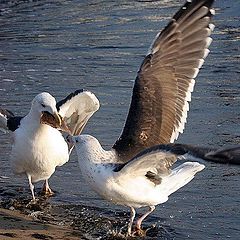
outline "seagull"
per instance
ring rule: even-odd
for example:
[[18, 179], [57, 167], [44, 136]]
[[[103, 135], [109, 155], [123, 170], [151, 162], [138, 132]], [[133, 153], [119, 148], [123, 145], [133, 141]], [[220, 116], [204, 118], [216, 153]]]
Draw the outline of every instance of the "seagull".
[[[240, 146], [230, 147], [232, 148], [213, 149], [205, 147], [197, 147], [185, 144], [162, 144], [153, 146], [142, 151], [127, 162], [122, 163], [122, 158], [114, 148], [109, 151], [104, 150], [97, 139], [90, 135], [78, 135], [71, 138], [77, 152], [79, 165], [84, 178], [91, 187], [96, 192], [103, 198], [115, 204], [130, 207], [131, 212], [127, 234], [129, 236], [144, 236], [145, 232], [141, 228], [142, 221], [151, 213], [155, 210], [156, 205], [166, 202], [171, 194], [188, 183], [194, 178], [195, 174], [203, 170], [206, 167], [195, 160], [207, 160], [224, 163], [228, 162], [236, 164], [240, 164]], [[149, 207], [149, 210], [136, 221], [135, 231], [131, 230], [136, 213], [135, 208], [140, 208], [142, 207]], [[177, 161], [190, 160], [194, 160], [194, 162], [187, 161], [172, 169], [171, 168]]]
[[[204, 169], [204, 165], [197, 162], [186, 162], [177, 167], [172, 170], [170, 168], [177, 160], [178, 156], [168, 151], [164, 151], [156, 146], [141, 152], [125, 163], [121, 163], [122, 160], [114, 149], [107, 151], [104, 150], [97, 139], [90, 135], [80, 135], [78, 136], [73, 136], [72, 140], [75, 146], [81, 171], [85, 179], [95, 192], [96, 192], [103, 198], [115, 204], [130, 207], [131, 214], [127, 232], [128, 236], [144, 236], [144, 232], [141, 228], [142, 221], [154, 210], [156, 205], [166, 202], [171, 194], [191, 181], [196, 173]], [[132, 232], [132, 227], [136, 212], [136, 208], [142, 207], [150, 207], [148, 211], [136, 221], [136, 229]]]
[[32, 101], [31, 108], [28, 114], [23, 117], [16, 116], [10, 111], [6, 109], [0, 109], [0, 129], [4, 132], [13, 132], [13, 141], [11, 155], [11, 163], [14, 173], [21, 175], [27, 175], [32, 196], [32, 201], [36, 200], [34, 193], [34, 187], [33, 183], [43, 180], [45, 181], [42, 192], [48, 195], [52, 195], [53, 193], [48, 184], [48, 180], [55, 171], [55, 167], [64, 165], [68, 160], [73, 147], [65, 137], [64, 133], [66, 132], [71, 135], [80, 134], [88, 120], [99, 108], [99, 102], [95, 95], [89, 91], [83, 90], [77, 90], [70, 94], [64, 99], [56, 103], [55, 98], [47, 92], [43, 92], [34, 97]]
[[[239, 147], [230, 151], [219, 150], [217, 151], [205, 148], [198, 148], [186, 145], [175, 145], [174, 142], [183, 131], [186, 122], [189, 105], [196, 77], [209, 52], [209, 47], [212, 41], [210, 36], [214, 28], [211, 19], [215, 12], [212, 8], [213, 0], [188, 0], [173, 17], [169, 23], [156, 37], [142, 63], [136, 77], [129, 112], [123, 130], [119, 138], [110, 150], [104, 150], [98, 140], [92, 136], [88, 135], [73, 136], [72, 141], [77, 152], [79, 165], [83, 176], [93, 189], [102, 197], [116, 204], [130, 207], [131, 214], [128, 229], [128, 235], [141, 234], [141, 225], [143, 220], [154, 210], [156, 205], [166, 202], [169, 196], [192, 180], [196, 174], [204, 169], [204, 165], [196, 162], [196, 159], [212, 160], [218, 162], [231, 162], [231, 154], [239, 152]], [[135, 208], [149, 207], [149, 211], [136, 221], [136, 230], [132, 232], [132, 227], [135, 216]], [[186, 160], [180, 165], [178, 160]], [[239, 155], [233, 159], [239, 159]], [[177, 167], [172, 167], [176, 163]]]

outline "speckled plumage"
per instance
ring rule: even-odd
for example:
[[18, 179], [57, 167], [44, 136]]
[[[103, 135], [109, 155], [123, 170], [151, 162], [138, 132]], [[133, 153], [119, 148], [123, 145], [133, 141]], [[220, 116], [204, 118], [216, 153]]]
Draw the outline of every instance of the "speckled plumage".
[[[97, 139], [89, 135], [81, 135], [73, 137], [78, 156], [79, 165], [83, 175], [88, 184], [103, 198], [116, 204], [130, 207], [131, 209], [150, 206], [153, 209], [157, 205], [166, 202], [171, 194], [186, 184], [193, 179], [196, 173], [204, 169], [204, 165], [200, 164], [197, 162], [186, 162], [171, 170], [171, 166], [177, 161], [177, 155], [170, 152], [162, 151], [160, 148], [153, 151], [150, 150], [146, 153], [129, 160], [127, 163], [122, 163], [123, 167], [121, 167], [121, 159], [115, 150], [105, 151], [101, 146]], [[156, 184], [148, 175], [150, 171], [152, 173], [151, 178], [155, 175], [161, 180]], [[130, 223], [129, 233], [130, 233], [132, 222]]]

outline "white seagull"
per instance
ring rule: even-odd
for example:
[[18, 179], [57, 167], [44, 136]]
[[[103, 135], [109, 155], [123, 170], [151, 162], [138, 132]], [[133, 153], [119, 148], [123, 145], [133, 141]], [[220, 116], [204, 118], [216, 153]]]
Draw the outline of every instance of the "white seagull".
[[19, 174], [26, 174], [28, 178], [33, 200], [35, 201], [34, 188], [33, 183], [41, 180], [45, 180], [43, 191], [46, 194], [51, 194], [53, 193], [49, 187], [48, 180], [55, 171], [55, 168], [68, 162], [73, 145], [70, 145], [59, 130], [67, 131], [70, 135], [80, 134], [88, 120], [99, 107], [99, 101], [93, 93], [83, 90], [78, 90], [69, 95], [64, 99], [56, 103], [55, 98], [46, 92], [38, 94], [32, 101], [31, 109], [25, 117], [17, 117], [13, 115], [13, 113], [5, 109], [0, 109], [0, 130], [5, 132], [12, 131], [13, 133], [13, 142], [11, 156], [11, 162], [14, 173]]
[[[210, 22], [214, 11], [211, 7], [214, 0], [188, 0], [174, 16], [162, 32], [157, 35], [139, 69], [134, 85], [132, 99], [128, 115], [123, 132], [110, 151], [104, 151], [97, 139], [89, 135], [82, 135], [71, 138], [76, 146], [80, 168], [85, 179], [100, 196], [114, 203], [130, 207], [131, 211], [131, 216], [128, 228], [128, 234], [132, 235], [132, 226], [135, 215], [135, 208], [148, 206], [150, 210], [136, 221], [136, 231], [141, 233], [141, 224], [144, 218], [154, 210], [155, 206], [168, 200], [169, 195], [176, 191], [193, 179], [194, 175], [203, 169], [204, 165], [194, 162], [186, 162], [173, 169], [171, 167], [178, 157], [177, 145], [171, 145], [177, 138], [179, 134], [183, 132], [193, 88], [197, 74], [209, 52], [208, 48], [212, 41], [210, 36], [214, 27]], [[188, 153], [188, 146], [179, 145], [181, 155]], [[199, 151], [204, 159], [210, 150]], [[198, 151], [194, 148], [193, 155], [198, 156]], [[165, 145], [153, 147], [158, 144], [169, 144]]]

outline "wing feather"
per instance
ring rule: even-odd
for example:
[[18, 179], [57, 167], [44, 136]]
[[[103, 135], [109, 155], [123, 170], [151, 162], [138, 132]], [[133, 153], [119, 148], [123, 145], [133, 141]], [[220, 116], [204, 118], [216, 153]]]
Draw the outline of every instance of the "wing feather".
[[63, 119], [69, 130], [72, 135], [79, 135], [82, 131], [87, 122], [92, 115], [98, 110], [100, 105], [98, 100], [94, 94], [92, 92], [84, 90], [80, 89], [82, 90], [77, 90], [74, 92], [70, 94], [64, 99], [58, 102], [57, 105], [57, 109], [60, 115]]
[[6, 133], [10, 131], [14, 131], [19, 127], [20, 123], [20, 122], [23, 117], [15, 116], [14, 115], [10, 110], [0, 108], [0, 131]]
[[157, 35], [149, 50], [148, 54], [145, 58], [138, 72], [134, 85], [132, 99], [128, 115], [122, 134], [113, 147], [125, 162], [130, 159], [143, 149], [159, 144], [166, 144], [174, 141], [183, 130], [186, 122], [189, 105], [188, 103], [191, 99], [191, 94], [195, 83], [195, 79], [203, 63], [209, 52], [208, 48], [212, 40], [210, 36], [214, 26], [210, 23], [213, 12], [211, 8], [214, 0], [194, 0], [188, 2], [177, 12], [169, 23], [162, 32]]
[[162, 147], [163, 146], [155, 146], [155, 147], [147, 149], [139, 154], [131, 160], [128, 162], [122, 165], [118, 166], [115, 170], [118, 179], [119, 178], [125, 178], [125, 176], [130, 175], [133, 177], [144, 176], [154, 183], [156, 185], [161, 183], [161, 177], [168, 175], [171, 173], [171, 167], [177, 160], [177, 155], [174, 154], [170, 152], [165, 151]]

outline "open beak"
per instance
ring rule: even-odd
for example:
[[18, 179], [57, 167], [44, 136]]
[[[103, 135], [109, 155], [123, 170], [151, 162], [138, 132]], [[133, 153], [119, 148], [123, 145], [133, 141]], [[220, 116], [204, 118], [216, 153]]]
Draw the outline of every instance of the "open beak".
[[41, 124], [45, 124], [49, 125], [54, 128], [58, 128], [60, 127], [62, 123], [62, 119], [60, 115], [57, 113], [51, 114], [47, 111], [43, 111], [41, 116], [40, 121]]
[[40, 119], [40, 123], [49, 125], [54, 128], [58, 129], [69, 134], [71, 134], [71, 133], [68, 127], [62, 117], [56, 112], [53, 114], [48, 113], [50, 112], [44, 111]]
[[56, 128], [58, 128], [60, 130], [69, 134], [71, 134], [71, 132], [63, 119], [58, 113], [54, 113], [53, 116], [55, 118], [56, 122]]
[[57, 126], [61, 126], [62, 124], [62, 118], [56, 111], [53, 115], [54, 119], [55, 119], [56, 123]]

